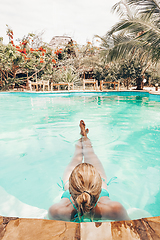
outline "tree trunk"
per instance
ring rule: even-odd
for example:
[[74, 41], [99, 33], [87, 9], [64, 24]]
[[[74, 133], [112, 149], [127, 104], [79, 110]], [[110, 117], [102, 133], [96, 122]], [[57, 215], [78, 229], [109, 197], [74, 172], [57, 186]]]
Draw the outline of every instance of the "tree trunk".
[[130, 77], [128, 77], [127, 80], [127, 90], [129, 90], [130, 81]]
[[142, 77], [137, 77], [136, 80], [137, 86], [137, 90], [143, 90], [143, 81]]

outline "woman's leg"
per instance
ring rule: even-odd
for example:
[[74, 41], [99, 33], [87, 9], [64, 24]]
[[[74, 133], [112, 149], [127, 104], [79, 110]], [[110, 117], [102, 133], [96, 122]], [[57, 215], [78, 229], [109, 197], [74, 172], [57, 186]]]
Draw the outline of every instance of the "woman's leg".
[[87, 137], [88, 129], [85, 129], [85, 124], [83, 120], [80, 121], [81, 135], [83, 136], [82, 139], [83, 152], [84, 158], [84, 162], [91, 164], [98, 170], [101, 176], [105, 181], [102, 182], [102, 188], [107, 189], [107, 178], [103, 167], [102, 164], [95, 153], [94, 152], [90, 139]]
[[72, 159], [68, 166], [66, 168], [63, 175], [63, 181], [65, 185], [64, 184], [64, 188], [66, 191], [69, 187], [69, 182], [68, 182], [70, 175], [73, 170], [78, 164], [82, 163], [83, 158], [82, 145], [82, 139], [79, 139], [75, 147], [75, 151]]

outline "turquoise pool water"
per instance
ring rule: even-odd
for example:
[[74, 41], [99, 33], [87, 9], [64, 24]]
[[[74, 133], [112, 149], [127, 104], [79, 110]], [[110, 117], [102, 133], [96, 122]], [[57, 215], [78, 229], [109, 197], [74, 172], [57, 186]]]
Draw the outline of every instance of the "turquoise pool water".
[[[90, 131], [89, 136], [92, 142], [95, 151], [104, 166], [108, 180], [116, 175], [117, 181], [109, 186], [108, 189], [112, 200], [120, 201], [126, 209], [136, 208], [147, 211], [153, 216], [160, 216], [160, 149], [159, 145], [160, 141], [160, 100], [158, 96], [152, 96], [147, 93], [128, 92], [115, 93], [93, 93], [53, 94], [9, 93], [0, 93], [0, 193], [1, 197], [0, 202], [0, 215], [4, 215], [8, 216], [16, 214], [16, 208], [20, 208], [19, 202], [42, 209], [47, 209], [51, 205], [59, 200], [63, 190], [56, 184], [59, 183], [65, 168], [72, 157], [76, 140], [80, 137], [79, 132], [79, 121], [83, 119]], [[11, 213], [11, 208], [14, 208], [15, 213]], [[22, 212], [25, 211], [25, 204]], [[23, 217], [23, 213], [19, 216]]]

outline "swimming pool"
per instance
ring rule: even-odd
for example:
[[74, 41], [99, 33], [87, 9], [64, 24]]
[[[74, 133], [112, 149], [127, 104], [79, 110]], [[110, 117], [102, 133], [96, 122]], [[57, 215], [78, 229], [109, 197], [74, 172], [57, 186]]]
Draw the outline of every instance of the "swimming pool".
[[[62, 193], [62, 189], [57, 185], [61, 183], [60, 179], [64, 171], [73, 154], [76, 141], [79, 137], [79, 121], [83, 119], [90, 131], [89, 136], [92, 142], [95, 152], [102, 162], [109, 181], [113, 176], [118, 178], [108, 188], [112, 200], [120, 201], [126, 209], [139, 209], [147, 212], [148, 216], [160, 216], [160, 210], [159, 204], [160, 200], [160, 149], [159, 145], [160, 139], [160, 100], [159, 96], [151, 95], [147, 92], [134, 92], [84, 93], [61, 93], [57, 94], [33, 93], [0, 93], [0, 196], [0, 215], [7, 216], [32, 217], [38, 217], [49, 208], [49, 206], [58, 201]], [[35, 207], [39, 212], [33, 215], [31, 206]]]

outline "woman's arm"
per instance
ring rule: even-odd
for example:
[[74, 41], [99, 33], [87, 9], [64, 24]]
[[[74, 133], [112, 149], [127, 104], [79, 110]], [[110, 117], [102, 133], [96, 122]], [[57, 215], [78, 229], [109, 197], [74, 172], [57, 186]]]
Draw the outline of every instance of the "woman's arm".
[[49, 208], [48, 212], [48, 216], [50, 220], [57, 220], [70, 221], [71, 217], [71, 210], [69, 204], [70, 206], [70, 203], [67, 198], [66, 200], [64, 197], [64, 199], [60, 199], [62, 200], [58, 203], [54, 204]]
[[[97, 210], [96, 208], [97, 214], [98, 212], [101, 217], [101, 219], [115, 220], [119, 221], [124, 220], [130, 220], [129, 216], [128, 215], [126, 210], [121, 203], [115, 201], [111, 201], [108, 197], [107, 201], [102, 200], [102, 198], [101, 198], [97, 205]], [[103, 198], [105, 198], [104, 196]]]

